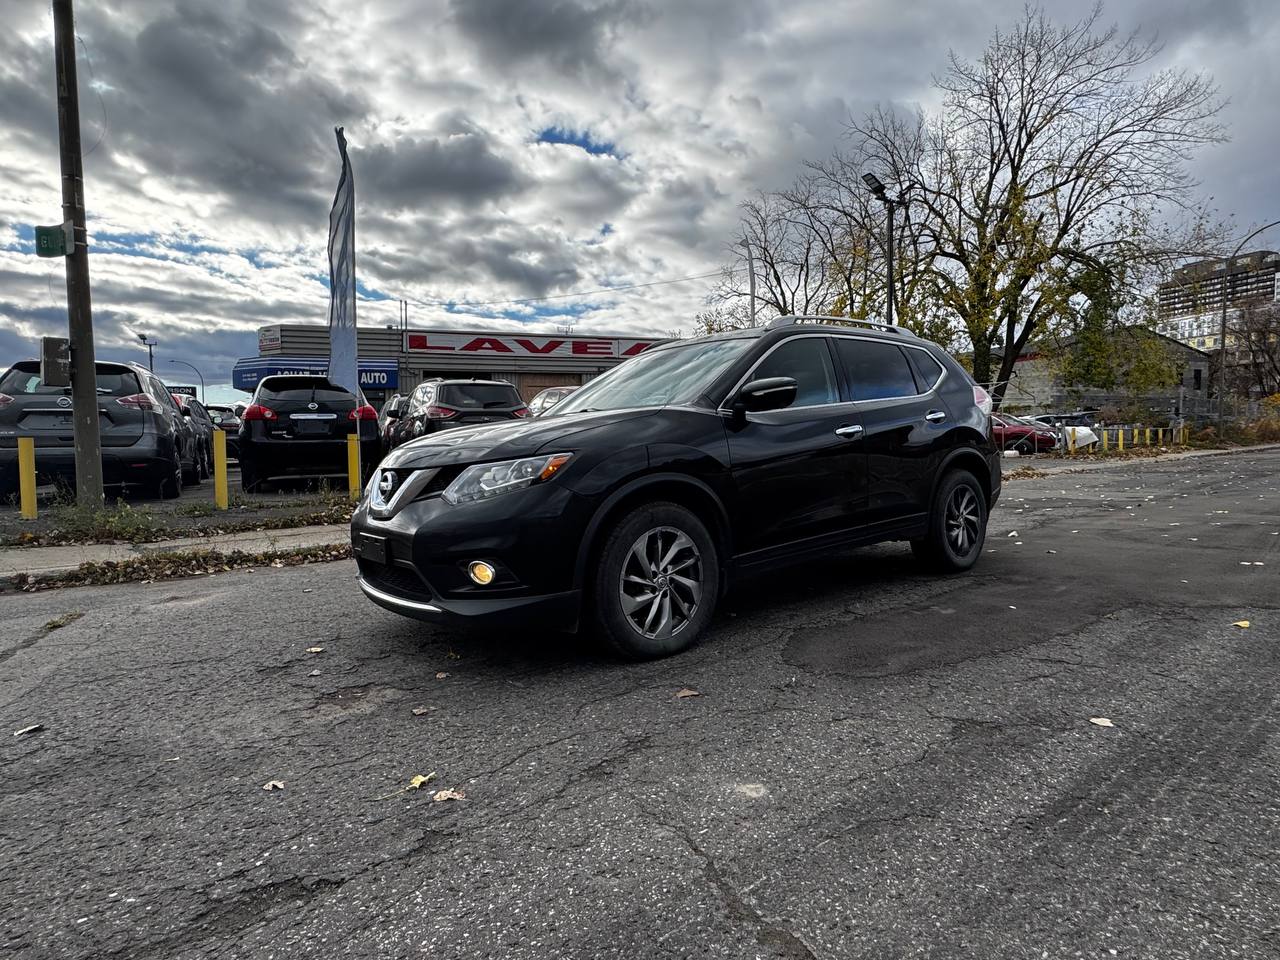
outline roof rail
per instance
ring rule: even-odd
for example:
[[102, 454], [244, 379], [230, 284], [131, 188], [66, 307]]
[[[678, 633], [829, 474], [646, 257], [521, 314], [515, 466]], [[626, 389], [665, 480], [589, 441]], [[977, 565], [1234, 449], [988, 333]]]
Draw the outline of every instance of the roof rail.
[[766, 324], [766, 329], [770, 330], [807, 321], [827, 322], [836, 325], [860, 326], [915, 338], [915, 334], [906, 328], [876, 321], [826, 315], [785, 315], [774, 318]]

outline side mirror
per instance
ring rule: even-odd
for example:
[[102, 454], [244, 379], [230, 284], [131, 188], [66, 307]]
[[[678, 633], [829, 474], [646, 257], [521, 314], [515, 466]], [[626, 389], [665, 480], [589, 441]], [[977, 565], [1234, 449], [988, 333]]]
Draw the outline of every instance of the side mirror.
[[747, 412], [761, 412], [786, 408], [795, 402], [797, 394], [797, 380], [789, 377], [772, 377], [752, 381], [741, 387], [733, 404], [735, 422], [742, 423]]
[[790, 406], [795, 401], [797, 393], [797, 380], [789, 377], [775, 377], [751, 381], [742, 387], [738, 395], [738, 400], [743, 403], [747, 412], [759, 412], [780, 409]]
[[396, 420], [401, 418], [401, 408], [393, 406], [388, 408], [385, 412], [386, 417], [391, 420]]

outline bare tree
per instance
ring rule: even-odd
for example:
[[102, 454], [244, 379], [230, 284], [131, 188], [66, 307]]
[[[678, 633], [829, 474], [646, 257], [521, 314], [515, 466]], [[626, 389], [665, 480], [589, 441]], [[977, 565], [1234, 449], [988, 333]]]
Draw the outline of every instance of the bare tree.
[[[1148, 72], [1159, 45], [1100, 26], [1098, 5], [1082, 21], [1058, 28], [1039, 10], [1030, 7], [1010, 32], [997, 32], [978, 61], [971, 63], [954, 54], [935, 84], [943, 95], [943, 109], [936, 117], [879, 109], [851, 128], [857, 144], [847, 157], [848, 170], [871, 168], [909, 198], [919, 236], [912, 267], [925, 273], [915, 289], [935, 298], [959, 319], [972, 345], [975, 378], [994, 383], [998, 400], [1022, 348], [1077, 292], [1080, 275], [1161, 257], [1166, 237], [1157, 241], [1148, 229], [1153, 208], [1192, 208], [1194, 184], [1185, 166], [1195, 147], [1225, 139], [1216, 117], [1222, 104], [1208, 76], [1171, 69]], [[1000, 369], [993, 370], [994, 349], [1000, 348]]]
[[1233, 352], [1235, 360], [1233, 392], [1246, 397], [1251, 391], [1262, 397], [1280, 394], [1280, 303], [1273, 300], [1259, 300], [1243, 304], [1228, 333], [1234, 340]]

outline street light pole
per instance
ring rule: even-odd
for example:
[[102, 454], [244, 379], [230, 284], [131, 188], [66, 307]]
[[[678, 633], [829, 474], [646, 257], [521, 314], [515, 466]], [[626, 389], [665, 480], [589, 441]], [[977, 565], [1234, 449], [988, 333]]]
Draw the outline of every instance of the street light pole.
[[1224, 423], [1224, 402], [1226, 391], [1226, 354], [1227, 320], [1229, 293], [1229, 282], [1235, 259], [1246, 244], [1263, 231], [1280, 224], [1280, 219], [1258, 228], [1241, 240], [1229, 257], [1225, 258], [1221, 307], [1218, 374], [1218, 406], [1217, 429], [1220, 438]]
[[192, 369], [197, 375], [200, 381], [201, 397], [201, 404], [205, 403], [205, 383], [201, 372], [192, 364], [188, 362], [177, 360], [170, 360], [169, 362], [183, 365]]
[[81, 140], [75, 48], [75, 26], [71, 0], [52, 0], [63, 219], [71, 224], [73, 244], [66, 257], [66, 271], [71, 369], [73, 435], [77, 499], [81, 506], [100, 507], [103, 502], [103, 481], [95, 350], [92, 324]]
[[894, 218], [895, 208], [905, 204], [901, 197], [890, 197], [884, 184], [873, 174], [868, 172], [862, 175], [862, 180], [878, 200], [885, 204], [887, 211], [886, 257], [887, 265], [886, 310], [886, 320], [891, 327], [894, 323], [894, 293], [895, 289], [894, 266], [894, 252], [896, 236], [894, 226]]
[[146, 334], [136, 334], [139, 341], [146, 347], [148, 351], [149, 369], [154, 373], [154, 357], [153, 350], [154, 346], [158, 345], [158, 341], [148, 338]]

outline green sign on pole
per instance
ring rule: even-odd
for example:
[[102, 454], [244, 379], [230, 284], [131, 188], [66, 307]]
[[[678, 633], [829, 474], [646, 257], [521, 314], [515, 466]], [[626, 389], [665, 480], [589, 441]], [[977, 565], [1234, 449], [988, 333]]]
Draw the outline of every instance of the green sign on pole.
[[71, 221], [67, 221], [61, 224], [35, 227], [36, 252], [39, 257], [49, 258], [69, 255], [74, 249], [74, 233]]

